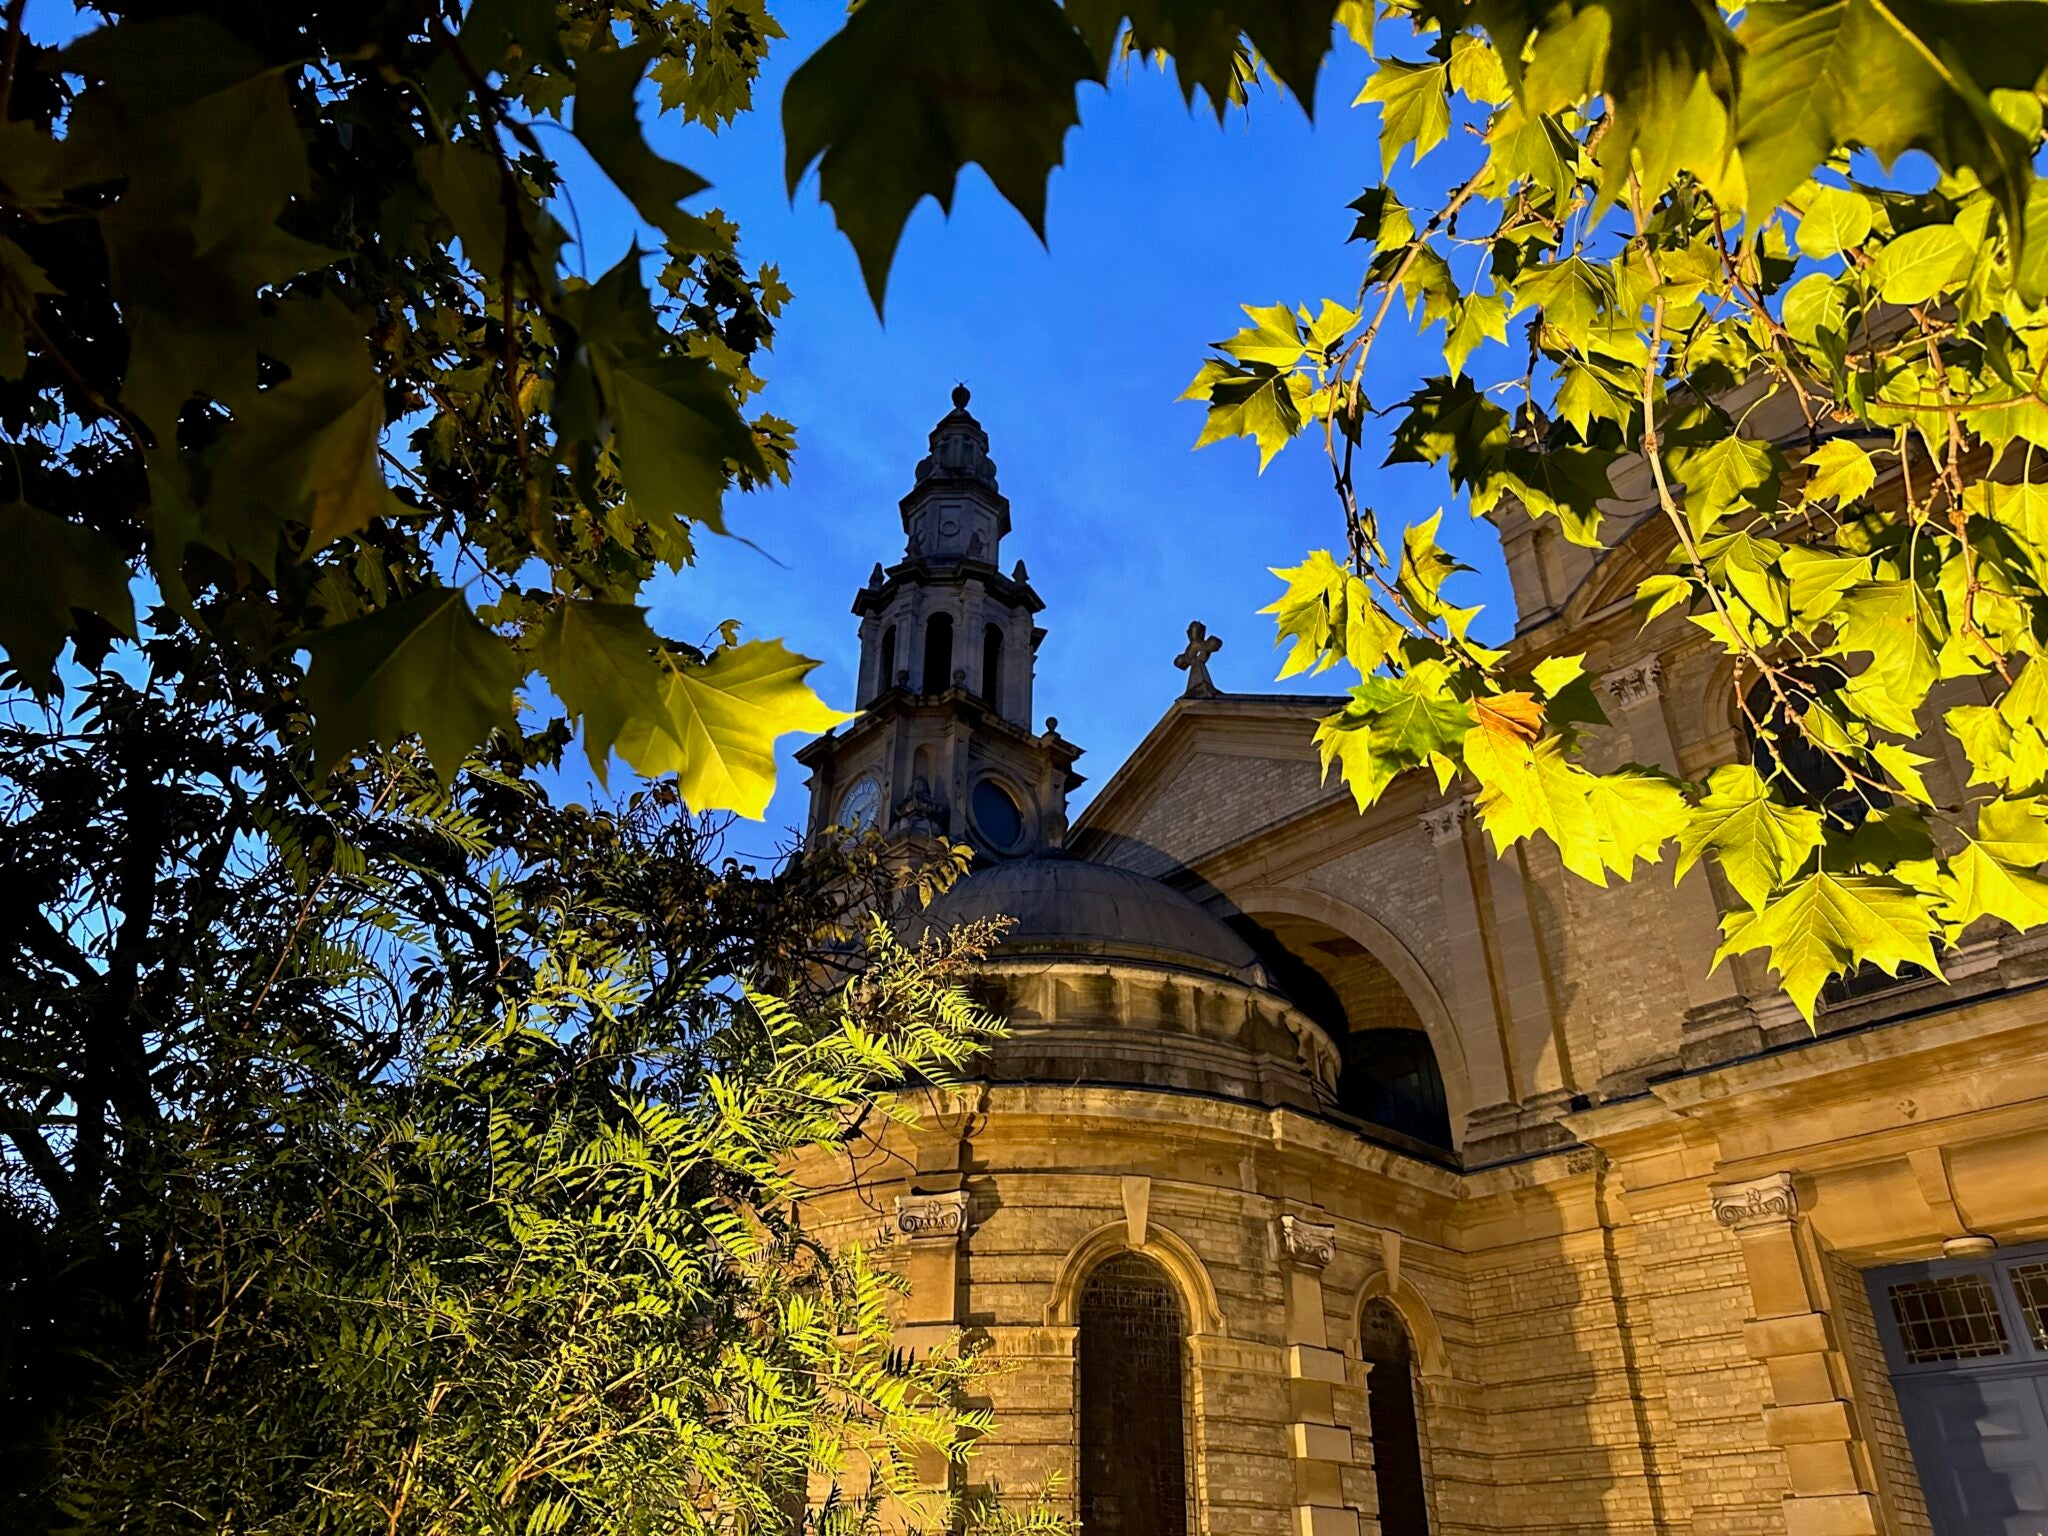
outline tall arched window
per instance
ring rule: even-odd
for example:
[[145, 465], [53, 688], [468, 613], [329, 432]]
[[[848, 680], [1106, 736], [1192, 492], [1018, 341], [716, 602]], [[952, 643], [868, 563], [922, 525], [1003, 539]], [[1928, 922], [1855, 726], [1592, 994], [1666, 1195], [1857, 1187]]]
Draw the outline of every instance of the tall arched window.
[[1178, 1295], [1163, 1268], [1141, 1254], [1126, 1252], [1109, 1257], [1090, 1274], [1080, 1297], [1078, 1334], [1080, 1413], [1079, 1516], [1085, 1536], [1186, 1536], [1188, 1521], [1184, 1436], [1183, 1352], [1187, 1326]]
[[922, 679], [922, 691], [926, 696], [941, 693], [952, 685], [953, 661], [953, 621], [951, 615], [941, 613], [930, 616], [926, 628]]
[[1002, 652], [1003, 633], [997, 625], [989, 624], [985, 630], [983, 639], [981, 696], [992, 708], [1001, 709]]
[[880, 694], [895, 686], [897, 667], [897, 627], [892, 623], [884, 632], [881, 645], [879, 675], [876, 682], [876, 693]]
[[1428, 1519], [1421, 1461], [1412, 1344], [1406, 1328], [1396, 1309], [1385, 1299], [1374, 1299], [1366, 1304], [1360, 1319], [1360, 1353], [1371, 1368], [1367, 1378], [1370, 1433], [1382, 1536], [1428, 1536]]

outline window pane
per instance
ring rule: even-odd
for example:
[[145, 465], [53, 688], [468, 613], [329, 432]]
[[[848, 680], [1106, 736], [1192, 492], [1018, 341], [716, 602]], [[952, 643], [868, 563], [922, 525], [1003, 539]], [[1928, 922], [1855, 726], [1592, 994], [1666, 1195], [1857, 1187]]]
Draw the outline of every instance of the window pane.
[[1366, 1305], [1360, 1320], [1360, 1355], [1372, 1365], [1367, 1378], [1368, 1413], [1382, 1536], [1428, 1536], [1427, 1506], [1421, 1464], [1411, 1342], [1405, 1326], [1394, 1306], [1376, 1299]]
[[2039, 1349], [2048, 1350], [2048, 1261], [2013, 1265], [2009, 1274], [2034, 1344]]
[[1916, 1364], [1997, 1356], [2007, 1352], [2007, 1335], [1990, 1286], [1982, 1275], [1966, 1274], [1895, 1284], [1889, 1290], [1889, 1299], [1907, 1361]]
[[1187, 1536], [1187, 1508], [1183, 1423], [1182, 1354], [1186, 1332], [1178, 1297], [1164, 1271], [1142, 1255], [1126, 1252], [1107, 1259], [1090, 1274], [1081, 1299], [1078, 1341], [1081, 1397], [1080, 1524], [1087, 1536]]

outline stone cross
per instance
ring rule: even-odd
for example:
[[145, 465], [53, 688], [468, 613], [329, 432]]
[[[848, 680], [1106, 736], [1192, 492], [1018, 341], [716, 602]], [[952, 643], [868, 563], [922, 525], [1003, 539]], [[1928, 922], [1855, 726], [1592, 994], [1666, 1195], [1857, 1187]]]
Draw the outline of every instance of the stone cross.
[[1189, 644], [1183, 653], [1175, 659], [1175, 666], [1187, 672], [1189, 677], [1182, 697], [1197, 698], [1217, 697], [1220, 692], [1209, 674], [1208, 661], [1224, 645], [1220, 639], [1208, 636], [1204, 623], [1197, 621], [1190, 623], [1187, 630]]

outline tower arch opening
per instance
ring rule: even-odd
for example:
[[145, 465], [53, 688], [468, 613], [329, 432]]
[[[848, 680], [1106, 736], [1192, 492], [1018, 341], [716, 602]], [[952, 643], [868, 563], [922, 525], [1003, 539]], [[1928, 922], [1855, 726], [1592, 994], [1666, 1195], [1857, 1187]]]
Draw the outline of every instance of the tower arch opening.
[[982, 653], [981, 697], [993, 709], [1000, 713], [1002, 709], [1002, 667], [1003, 633], [1000, 626], [991, 622], [984, 629]]
[[896, 685], [897, 679], [897, 626], [892, 623], [885, 628], [881, 641], [878, 674], [874, 690], [878, 696]]
[[945, 613], [935, 613], [928, 619], [925, 632], [922, 680], [922, 693], [928, 696], [941, 693], [952, 686], [954, 625], [952, 615]]
[[1107, 1256], [1088, 1273], [1078, 1305], [1079, 1511], [1081, 1528], [1092, 1536], [1185, 1536], [1189, 1528], [1186, 1419], [1186, 1313], [1172, 1279], [1161, 1265], [1142, 1253], [1125, 1251]]

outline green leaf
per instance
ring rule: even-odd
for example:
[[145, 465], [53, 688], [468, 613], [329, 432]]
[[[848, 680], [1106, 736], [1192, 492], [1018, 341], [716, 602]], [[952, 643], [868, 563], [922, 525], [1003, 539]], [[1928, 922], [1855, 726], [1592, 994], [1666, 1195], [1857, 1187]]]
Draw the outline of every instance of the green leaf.
[[1936, 655], [1942, 638], [1939, 618], [1925, 592], [1915, 582], [1900, 580], [1870, 582], [1847, 591], [1838, 609], [1839, 637], [1834, 651], [1845, 656], [1868, 651], [1872, 657], [1868, 672], [1857, 679], [1878, 688], [1905, 711], [1916, 710], [1937, 678]]
[[1868, 453], [1855, 443], [1842, 437], [1823, 442], [1804, 462], [1811, 473], [1803, 489], [1803, 500], [1809, 502], [1834, 496], [1844, 505], [1865, 495], [1875, 483], [1875, 468]]
[[1261, 364], [1277, 369], [1291, 369], [1301, 360], [1307, 347], [1293, 313], [1285, 303], [1263, 307], [1239, 306], [1254, 323], [1226, 341], [1215, 343], [1216, 348], [1247, 364]]
[[2028, 140], [1997, 117], [1986, 97], [1996, 87], [2031, 90], [2048, 64], [2048, 11], [2028, 0], [1767, 0], [1747, 6], [1738, 36], [1745, 55], [1738, 112], [1740, 152], [1751, 218], [1757, 220], [1792, 193], [1838, 147], [1859, 145], [1873, 151], [1888, 169], [1907, 149], [1923, 149], [1950, 173], [1972, 169], [2005, 207], [2010, 227], [2018, 228], [2030, 176]]
[[428, 587], [361, 618], [306, 637], [312, 661], [303, 692], [314, 720], [312, 742], [318, 769], [330, 769], [355, 749], [374, 743], [391, 745], [408, 735], [418, 735], [430, 762], [443, 780], [450, 780], [465, 757], [495, 729], [514, 729], [514, 692], [521, 670], [506, 643], [476, 620], [459, 590]]
[[1382, 107], [1380, 147], [1383, 174], [1390, 173], [1402, 149], [1412, 145], [1415, 164], [1446, 137], [1450, 127], [1449, 72], [1444, 65], [1410, 63], [1393, 59], [1381, 59], [1352, 104], [1356, 106], [1374, 102]]
[[1369, 677], [1353, 690], [1345, 709], [1320, 721], [1315, 736], [1325, 775], [1336, 765], [1361, 811], [1373, 805], [1396, 775], [1453, 752], [1474, 726], [1470, 707], [1446, 691], [1444, 670], [1440, 667], [1418, 668], [1399, 678]]
[[1980, 808], [1974, 841], [2001, 862], [2032, 869], [2048, 861], [2048, 809], [2038, 800], [2019, 801], [1998, 799]]
[[1687, 492], [1684, 511], [1695, 532], [1703, 535], [1740, 506], [1766, 513], [1775, 507], [1783, 457], [1774, 445], [1730, 434], [1691, 451], [1673, 450], [1670, 456]]
[[661, 683], [658, 712], [630, 717], [617, 738], [618, 753], [645, 774], [675, 772], [682, 797], [694, 811], [728, 810], [760, 820], [775, 787], [774, 741], [791, 732], [819, 733], [853, 717], [825, 706], [805, 680], [819, 663], [788, 651], [780, 640], [769, 640], [724, 647], [702, 664], [668, 660]]
[[1802, 879], [1758, 912], [1737, 912], [1724, 919], [1725, 941], [1716, 955], [1716, 964], [1729, 955], [1767, 947], [1784, 989], [1806, 1019], [1812, 1021], [1818, 991], [1830, 977], [1868, 963], [1894, 976], [1906, 964], [1940, 974], [1930, 942], [1937, 929], [1928, 898], [1889, 878], [1818, 871]]
[[464, 143], [434, 143], [420, 149], [415, 158], [422, 179], [461, 242], [466, 259], [479, 272], [497, 281], [505, 277], [507, 217], [499, 168], [490, 156]]
[[1862, 244], [1872, 230], [1872, 215], [1869, 200], [1860, 193], [1833, 187], [1822, 187], [1811, 198], [1799, 222], [1798, 241], [1801, 251], [1811, 257], [1826, 258]]
[[1076, 90], [1083, 82], [1100, 79], [1103, 66], [1055, 0], [952, 0], [938, 7], [920, 0], [869, 0], [791, 76], [782, 98], [786, 178], [791, 195], [811, 166], [818, 166], [821, 194], [854, 247], [878, 310], [897, 243], [913, 208], [928, 195], [950, 210], [960, 168], [974, 162], [1042, 237], [1048, 173], [1061, 161], [1064, 134], [1079, 121]]
[[1457, 305], [1443, 345], [1443, 353], [1453, 379], [1460, 376], [1471, 353], [1486, 339], [1506, 343], [1506, 312], [1504, 300], [1498, 294], [1470, 293]]
[[[610, 755], [630, 721], [654, 722], [657, 735], [665, 721], [661, 700], [665, 674], [655, 658], [660, 642], [647, 623], [645, 611], [636, 605], [571, 599], [550, 610], [531, 637], [534, 663], [571, 714], [580, 719], [582, 744], [601, 785], [606, 783]], [[651, 776], [663, 770], [633, 761], [634, 770]]]
[[1302, 428], [1301, 400], [1310, 387], [1297, 373], [1263, 364], [1236, 366], [1214, 358], [1205, 364], [1180, 399], [1206, 401], [1209, 407], [1204, 426], [1194, 445], [1197, 449], [1238, 435], [1252, 438], [1259, 445], [1261, 473], [1274, 457]]
[[723, 245], [705, 220], [682, 211], [679, 204], [710, 186], [702, 177], [655, 154], [647, 145], [637, 115], [636, 96], [640, 81], [656, 51], [652, 42], [630, 47], [596, 50], [577, 59], [573, 132], [592, 158], [634, 206], [636, 213], [682, 249], [701, 250]]
[[1090, 41], [1100, 62], [1107, 64], [1127, 16], [1133, 43], [1140, 51], [1163, 50], [1172, 56], [1185, 96], [1191, 103], [1194, 90], [1205, 91], [1220, 120], [1228, 105], [1246, 44], [1312, 117], [1317, 74], [1330, 47], [1333, 23], [1342, 7], [1340, 0], [1068, 0], [1066, 9]]
[[2023, 932], [2048, 922], [2048, 881], [1998, 859], [1981, 843], [1971, 842], [1948, 860], [1948, 876], [1937, 885], [1945, 899], [1943, 918], [1955, 935], [1985, 916], [1995, 917]]
[[1413, 239], [1416, 228], [1399, 198], [1384, 186], [1369, 188], [1346, 206], [1358, 214], [1348, 240], [1369, 242], [1384, 250], [1404, 246]]
[[1777, 801], [1760, 775], [1749, 764], [1728, 764], [1714, 770], [1708, 779], [1706, 792], [1677, 836], [1679, 849], [1674, 877], [1682, 877], [1705, 853], [1714, 852], [1732, 889], [1753, 908], [1761, 907], [1772, 891], [1782, 885], [1822, 843], [1822, 818], [1817, 811]]
[[1967, 272], [1973, 249], [1961, 231], [1951, 224], [1936, 224], [1915, 229], [1888, 242], [1879, 252], [1871, 268], [1871, 278], [1885, 302], [1904, 306], [1924, 303]]
[[66, 641], [77, 629], [76, 613], [95, 613], [123, 634], [135, 635], [128, 562], [114, 545], [92, 530], [21, 503], [0, 504], [0, 548], [7, 552], [0, 562], [0, 650], [21, 680], [39, 693], [55, 689], [58, 681], [54, 664]]
[[1905, 793], [1922, 805], [1932, 805], [1932, 798], [1920, 770], [1932, 760], [1896, 743], [1883, 742], [1871, 747], [1871, 755], [1878, 764]]

